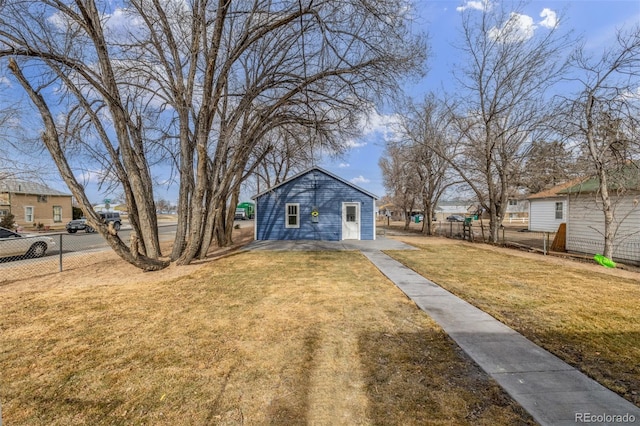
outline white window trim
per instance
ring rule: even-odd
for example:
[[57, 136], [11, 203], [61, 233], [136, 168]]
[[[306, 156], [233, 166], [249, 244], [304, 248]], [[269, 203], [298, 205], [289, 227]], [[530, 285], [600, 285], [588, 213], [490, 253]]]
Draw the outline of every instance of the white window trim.
[[[63, 212], [62, 206], [55, 205], [54, 207], [53, 205], [53, 219], [54, 223], [60, 223], [62, 222]], [[59, 209], [60, 214], [59, 215], [59, 219], [56, 220], [56, 209]]]
[[[286, 203], [285, 206], [285, 228], [300, 228], [300, 203]], [[289, 222], [289, 209], [290, 206], [295, 206], [296, 208], [296, 225], [290, 225]]]
[[[35, 210], [33, 206], [24, 206], [24, 210], [25, 216], [24, 214], [25, 220], [25, 222], [30, 223], [34, 222], [34, 218]], [[31, 218], [30, 220], [28, 219], [27, 210], [29, 209], [31, 209]]]
[[[554, 206], [555, 213], [554, 211], [555, 219], [558, 220], [563, 220], [564, 218], [564, 203], [562, 202], [556, 202]], [[560, 211], [558, 209], [558, 205], [561, 205], [562, 207]], [[561, 213], [561, 217], [558, 217], [558, 213]]]

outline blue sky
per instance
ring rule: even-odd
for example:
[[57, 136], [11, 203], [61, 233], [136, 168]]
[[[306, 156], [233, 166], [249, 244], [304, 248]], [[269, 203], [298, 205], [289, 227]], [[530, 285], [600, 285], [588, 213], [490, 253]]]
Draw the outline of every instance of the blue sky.
[[[586, 48], [596, 56], [615, 42], [616, 28], [628, 28], [640, 22], [640, 0], [592, 0], [570, 1], [544, 1], [540, 0], [530, 2], [524, 9], [524, 13], [531, 18], [537, 30], [542, 30], [541, 22], [549, 15], [539, 16], [546, 9], [564, 15], [564, 20], [560, 21], [561, 29], [572, 29], [576, 36], [584, 37]], [[429, 33], [431, 52], [428, 62], [429, 71], [425, 77], [418, 82], [406, 84], [405, 91], [418, 101], [429, 91], [437, 91], [451, 87], [451, 73], [454, 65], [460, 61], [451, 45], [458, 39], [461, 22], [460, 12], [456, 9], [463, 7], [472, 7], [482, 2], [456, 1], [440, 0], [442, 1], [419, 1], [415, 28]], [[385, 138], [394, 137], [390, 125], [395, 119], [392, 113], [380, 113], [372, 116], [369, 123], [364, 126], [365, 131], [363, 138], [352, 142], [353, 148], [340, 160], [325, 159], [320, 166], [379, 196], [385, 195], [381, 173], [377, 163], [383, 151]]]
[[[559, 22], [563, 30], [573, 30], [576, 36], [583, 36], [586, 48], [597, 55], [614, 43], [617, 28], [628, 28], [640, 22], [640, 0], [605, 0], [551, 1], [535, 0], [525, 6], [523, 22], [532, 24], [532, 31], [543, 30], [545, 19], [551, 19], [555, 13], [565, 18]], [[452, 45], [457, 39], [461, 25], [460, 8], [469, 8], [471, 12], [488, 0], [464, 1], [447, 0], [435, 1], [416, 0], [414, 30], [428, 32], [431, 52], [427, 64], [429, 70], [425, 78], [405, 84], [405, 91], [418, 101], [429, 91], [451, 90], [451, 73], [454, 66], [461, 61]], [[397, 119], [389, 106], [382, 111], [373, 113], [362, 121], [363, 134], [361, 138], [347, 141], [351, 149], [339, 159], [324, 158], [318, 165], [379, 196], [383, 196], [385, 192], [378, 162], [384, 148], [384, 140], [393, 137], [392, 125]], [[53, 174], [45, 155], [38, 153], [26, 161], [37, 165], [43, 172], [43, 177], [49, 185], [57, 189], [66, 191], [64, 182]], [[104, 198], [117, 198], [117, 193], [99, 191], [89, 172], [86, 186], [90, 201], [100, 203]], [[155, 192], [156, 199], [164, 198], [172, 202], [178, 200], [176, 187], [156, 187]], [[0, 74], [0, 92], [13, 92], [13, 96], [25, 98], [24, 94], [19, 94], [16, 87], [10, 88], [10, 82], [4, 74]], [[32, 123], [21, 123], [24, 128], [37, 128], [42, 125], [34, 119]], [[253, 194], [247, 191], [241, 197], [247, 200]]]

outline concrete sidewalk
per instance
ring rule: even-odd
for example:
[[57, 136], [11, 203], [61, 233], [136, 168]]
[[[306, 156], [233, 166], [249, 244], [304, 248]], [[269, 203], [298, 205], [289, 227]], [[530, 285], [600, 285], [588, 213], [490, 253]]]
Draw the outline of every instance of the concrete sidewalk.
[[640, 409], [538, 346], [484, 312], [450, 293], [378, 250], [363, 250], [364, 255], [424, 311], [433, 318], [464, 351], [542, 425], [611, 424], [640, 424]]
[[400, 241], [392, 239], [388, 239], [383, 236], [377, 236], [375, 240], [353, 240], [331, 241], [309, 240], [255, 240], [245, 246], [242, 250], [257, 251], [327, 251], [358, 250], [364, 252], [386, 250], [416, 250], [416, 248]]

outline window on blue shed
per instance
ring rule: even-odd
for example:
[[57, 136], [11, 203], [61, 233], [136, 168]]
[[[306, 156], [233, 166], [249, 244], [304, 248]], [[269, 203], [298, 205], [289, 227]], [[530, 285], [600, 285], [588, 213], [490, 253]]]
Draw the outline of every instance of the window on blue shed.
[[556, 202], [555, 205], [555, 218], [558, 219], [562, 220], [564, 216], [564, 204], [561, 202]]
[[299, 220], [299, 203], [286, 203], [286, 207], [285, 228], [299, 228], [300, 225]]

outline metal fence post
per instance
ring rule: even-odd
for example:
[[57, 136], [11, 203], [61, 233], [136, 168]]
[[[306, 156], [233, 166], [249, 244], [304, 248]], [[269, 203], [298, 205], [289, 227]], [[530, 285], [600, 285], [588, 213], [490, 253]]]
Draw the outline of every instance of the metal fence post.
[[63, 239], [63, 235], [61, 232], [59, 235], [59, 272], [62, 272], [63, 270], [63, 263], [62, 259], [63, 255], [63, 244], [62, 246]]

